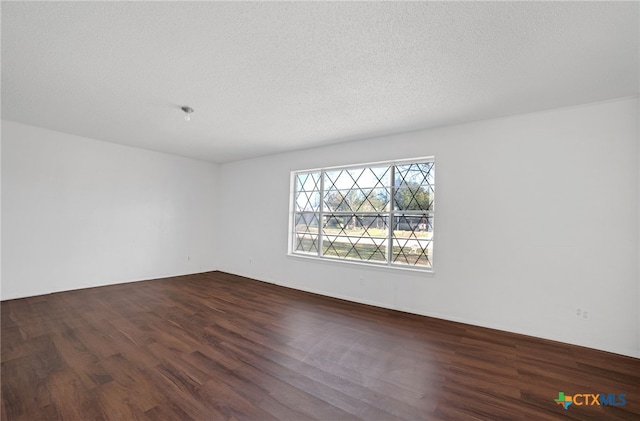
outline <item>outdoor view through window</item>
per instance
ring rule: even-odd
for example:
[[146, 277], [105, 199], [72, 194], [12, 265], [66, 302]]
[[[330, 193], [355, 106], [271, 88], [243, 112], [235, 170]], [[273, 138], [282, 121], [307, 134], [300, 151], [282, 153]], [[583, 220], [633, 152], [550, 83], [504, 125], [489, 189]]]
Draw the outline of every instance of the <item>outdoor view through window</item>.
[[300, 255], [423, 269], [432, 269], [433, 255], [434, 179], [434, 158], [423, 158], [415, 160], [293, 172], [292, 180], [293, 186], [291, 253]]

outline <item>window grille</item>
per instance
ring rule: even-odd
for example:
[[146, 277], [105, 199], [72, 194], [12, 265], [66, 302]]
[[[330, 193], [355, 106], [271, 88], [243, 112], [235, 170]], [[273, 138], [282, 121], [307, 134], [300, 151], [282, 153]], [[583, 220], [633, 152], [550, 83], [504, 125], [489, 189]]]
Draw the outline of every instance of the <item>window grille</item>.
[[291, 253], [323, 258], [363, 262], [382, 265], [432, 269], [433, 259], [433, 233], [435, 189], [434, 180], [434, 158], [424, 158], [419, 160], [383, 163], [293, 172], [292, 177], [293, 186], [291, 241]]

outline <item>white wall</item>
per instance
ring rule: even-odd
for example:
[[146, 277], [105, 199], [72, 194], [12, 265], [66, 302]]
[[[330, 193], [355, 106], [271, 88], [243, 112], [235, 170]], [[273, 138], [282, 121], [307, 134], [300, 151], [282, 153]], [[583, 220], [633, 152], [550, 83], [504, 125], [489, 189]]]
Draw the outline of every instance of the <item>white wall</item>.
[[[2, 178], [2, 299], [218, 269], [283, 285], [372, 304], [517, 332], [640, 357], [640, 203], [639, 98], [633, 98], [367, 140], [226, 164], [222, 166], [101, 142], [3, 120], [1, 164]], [[432, 275], [287, 257], [290, 170], [428, 155], [436, 155], [437, 197], [435, 271]], [[574, 315], [577, 306], [590, 312], [586, 321]]]
[[[226, 164], [221, 167], [219, 246], [221, 252], [219, 270], [350, 300], [511, 331], [640, 357], [639, 192], [638, 97], [349, 143]], [[430, 155], [436, 156], [435, 273], [431, 275], [287, 257], [290, 170]], [[575, 316], [576, 307], [588, 311], [590, 317], [587, 321]]]
[[216, 269], [215, 231], [217, 212], [218, 165], [98, 141], [7, 121], [2, 121], [2, 300], [66, 290], [212, 270]]

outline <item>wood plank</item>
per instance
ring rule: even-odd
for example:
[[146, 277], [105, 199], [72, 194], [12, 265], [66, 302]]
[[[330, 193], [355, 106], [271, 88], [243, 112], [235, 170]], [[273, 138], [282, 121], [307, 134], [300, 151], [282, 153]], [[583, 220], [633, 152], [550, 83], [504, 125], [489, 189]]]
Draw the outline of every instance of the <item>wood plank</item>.
[[[0, 415], [3, 420], [118, 420], [122, 419], [241, 420], [532, 420], [640, 420], [640, 360], [562, 343], [378, 308], [298, 291], [221, 272], [207, 273], [116, 285], [1, 302], [2, 323], [2, 397]], [[626, 393], [626, 406], [571, 406], [567, 411], [553, 401], [561, 390], [568, 395], [580, 393]]]

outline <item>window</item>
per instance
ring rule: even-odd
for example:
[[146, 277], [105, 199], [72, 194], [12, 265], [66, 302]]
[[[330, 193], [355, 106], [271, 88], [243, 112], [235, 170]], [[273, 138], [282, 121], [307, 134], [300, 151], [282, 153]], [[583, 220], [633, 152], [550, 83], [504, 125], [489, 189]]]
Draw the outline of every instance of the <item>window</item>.
[[434, 158], [424, 158], [416, 160], [292, 172], [292, 195], [291, 241], [290, 250], [291, 254], [421, 269], [432, 269], [433, 255], [434, 183]]

